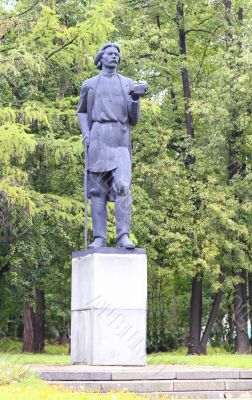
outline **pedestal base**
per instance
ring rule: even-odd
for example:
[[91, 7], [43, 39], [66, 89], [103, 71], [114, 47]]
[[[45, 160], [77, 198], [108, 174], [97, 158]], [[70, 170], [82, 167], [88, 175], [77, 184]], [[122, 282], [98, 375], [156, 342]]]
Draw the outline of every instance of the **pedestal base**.
[[81, 363], [91, 365], [146, 365], [146, 314], [147, 292], [147, 259], [144, 249], [127, 250], [114, 248], [102, 248], [73, 253], [72, 274], [72, 310], [71, 333], [71, 357], [72, 363]]

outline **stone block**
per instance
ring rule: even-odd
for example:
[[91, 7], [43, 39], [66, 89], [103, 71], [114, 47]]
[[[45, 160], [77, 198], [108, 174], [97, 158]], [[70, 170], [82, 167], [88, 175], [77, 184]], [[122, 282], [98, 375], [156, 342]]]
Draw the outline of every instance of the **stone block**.
[[147, 371], [118, 371], [112, 372], [112, 380], [172, 380], [176, 379], [176, 371], [166, 370], [159, 368], [155, 369], [157, 370], [153, 369], [151, 371], [145, 370]]
[[[192, 392], [175, 392], [167, 393], [168, 398], [166, 400], [171, 399], [173, 398], [186, 400], [191, 399], [201, 399], [199, 400], [206, 399], [215, 399], [213, 400], [221, 399], [225, 399], [225, 392], [221, 391], [198, 391]], [[161, 400], [157, 396], [156, 400]], [[150, 400], [154, 400], [156, 399], [152, 399]]]
[[219, 369], [214, 370], [210, 369], [212, 370], [201, 370], [197, 371], [189, 370], [182, 370], [177, 372], [177, 379], [186, 380], [197, 380], [201, 379], [205, 380], [212, 379], [238, 379], [239, 377], [239, 371], [235, 370], [217, 370]]
[[94, 310], [72, 311], [71, 357], [72, 363], [81, 363], [91, 365], [145, 365], [146, 361], [146, 310], [122, 310], [124, 309], [114, 310], [98, 309]]
[[241, 380], [232, 380], [226, 381], [226, 390], [241, 391], [245, 391], [252, 390], [252, 380], [248, 379], [249, 380], [243, 379]]
[[252, 370], [240, 370], [239, 373], [239, 377], [242, 379], [252, 379]]
[[147, 260], [145, 254], [135, 254], [127, 254], [105, 254], [99, 253], [89, 254], [83, 257], [73, 258], [72, 271], [72, 311], [94, 308], [119, 309], [121, 308], [128, 309], [146, 309], [147, 305]]
[[225, 392], [224, 398], [227, 399], [252, 399], [252, 393], [249, 391], [231, 391], [229, 392]]
[[174, 381], [174, 391], [201, 391], [205, 390], [206, 391], [214, 391], [212, 390], [219, 391], [224, 390], [226, 389], [224, 380], [184, 380], [180, 381]]
[[[87, 392], [96, 392], [105, 393], [113, 391], [127, 391], [137, 393], [143, 393], [166, 392], [172, 392], [173, 388], [173, 383], [170, 381], [101, 381], [97, 382], [83, 381], [69, 381], [62, 384], [66, 387], [73, 389], [81, 389]], [[54, 383], [55, 385], [59, 385], [63, 383], [59, 381]], [[53, 384], [53, 382], [50, 383]]]
[[39, 375], [42, 380], [49, 381], [103, 381], [107, 380], [110, 381], [112, 376], [111, 377], [111, 373], [107, 372], [91, 372], [71, 371], [43, 371], [39, 373]]
[[146, 365], [146, 319], [147, 297], [147, 263], [146, 254], [140, 251], [126, 251], [115, 249], [115, 255], [111, 248], [104, 255], [101, 251], [84, 254], [77, 253], [73, 258], [72, 277], [72, 310], [71, 343], [71, 359], [73, 364], [81, 363], [89, 365]]

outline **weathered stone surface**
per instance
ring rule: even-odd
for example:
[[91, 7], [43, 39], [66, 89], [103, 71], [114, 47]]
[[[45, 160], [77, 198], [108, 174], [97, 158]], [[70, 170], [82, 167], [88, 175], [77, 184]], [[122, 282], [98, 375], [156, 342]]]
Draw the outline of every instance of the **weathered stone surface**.
[[91, 357], [91, 346], [87, 346], [91, 341], [91, 322], [90, 318], [91, 316], [90, 311], [86, 310], [87, 311], [72, 311], [71, 316], [71, 359], [73, 363], [80, 363], [87, 364]]
[[252, 379], [252, 370], [240, 370], [239, 373], [239, 377], [242, 379]]
[[[225, 397], [225, 392], [221, 391], [193, 391], [191, 392], [169, 392], [165, 393], [163, 392], [155, 393], [154, 398], [154, 400], [160, 400], [160, 395], [162, 395], [162, 399], [166, 398], [167, 395], [167, 399], [175, 398], [178, 399], [184, 399], [182, 400], [189, 399], [216, 399], [214, 400], [220, 399], [224, 399]], [[151, 400], [153, 400], [153, 397], [151, 397]]]
[[147, 304], [147, 259], [145, 254], [109, 254], [95, 253], [79, 258], [73, 258], [72, 277], [72, 310], [82, 310], [94, 308], [97, 309], [139, 309], [146, 310]]
[[177, 372], [177, 379], [186, 380], [191, 380], [206, 379], [204, 380], [213, 379], [238, 379], [239, 377], [239, 370], [214, 370], [210, 369], [212, 370], [202, 370], [198, 371], [188, 370], [182, 370]]
[[159, 368], [158, 369], [158, 365], [156, 370], [148, 371], [149, 370], [143, 371], [118, 371], [112, 372], [112, 380], [172, 380], [176, 379], [176, 371], [171, 371]]
[[224, 380], [183, 380], [179, 381], [174, 381], [174, 391], [204, 391], [202, 390], [208, 391], [213, 390], [217, 391], [220, 390], [224, 390], [226, 389]]
[[77, 372], [61, 371], [47, 371], [45, 372], [40, 372], [39, 375], [41, 379], [48, 381], [103, 381], [108, 380], [109, 382], [112, 378], [112, 374], [108, 372], [81, 372], [75, 371]]
[[132, 255], [141, 254], [146, 254], [146, 250], [141, 248], [130, 249], [114, 247], [104, 247], [102, 248], [89, 248], [85, 250], [77, 251], [72, 253], [72, 257], [75, 258], [79, 258], [87, 255], [96, 253], [109, 254], [128, 254]]
[[97, 382], [83, 381], [70, 381], [64, 382], [60, 381], [54, 382], [49, 382], [47, 383], [58, 385], [63, 385], [68, 388], [75, 388], [82, 389], [88, 392], [99, 392], [104, 393], [117, 390], [118, 391], [128, 391], [136, 393], [141, 393], [164, 392], [173, 392], [173, 382], [169, 381], [162, 380], [164, 381], [101, 381]]
[[252, 380], [249, 380], [244, 379], [240, 380], [234, 380], [226, 381], [226, 390], [232, 390], [236, 391], [247, 390], [252, 390]]
[[197, 391], [194, 391], [190, 392], [161, 392], [157, 392], [153, 394], [146, 394], [147, 399], [150, 395], [151, 400], [158, 400], [161, 398], [158, 396], [162, 395], [162, 399], [165, 399], [167, 395], [167, 399], [175, 398], [180, 399], [235, 399], [252, 399], [252, 395], [250, 392], [246, 391], [234, 391], [230, 392], [222, 391], [203, 391], [195, 392]]
[[147, 296], [147, 260], [145, 254], [110, 254], [94, 253], [83, 257], [73, 259], [72, 280], [72, 316], [71, 339], [71, 359], [73, 364], [80, 363], [91, 365], [118, 365], [141, 366], [146, 365], [146, 318]]
[[72, 322], [71, 359], [73, 363], [82, 363], [90, 365], [136, 365], [143, 366], [146, 362], [146, 310], [105, 310], [96, 310], [72, 311]]
[[225, 392], [225, 399], [252, 399], [252, 393], [248, 391], [233, 391], [229, 392]]
[[[131, 391], [137, 393], [141, 393], [145, 394], [147, 398], [151, 395], [151, 400], [159, 399], [162, 394], [162, 399], [166, 398], [191, 399], [252, 399], [252, 393], [249, 391], [217, 391], [213, 390], [209, 391], [205, 390], [199, 391], [173, 391], [169, 385], [161, 387], [164, 391], [158, 390], [158, 384], [152, 385], [143, 385], [140, 383], [141, 388], [139, 391], [139, 387], [136, 387], [136, 381], [130, 387], [123, 382], [93, 382], [95, 383], [79, 381], [69, 381], [65, 382], [59, 381], [57, 382], [48, 382], [48, 384], [54, 385], [58, 385], [63, 386], [69, 389], [77, 389], [92, 393], [93, 392], [103, 393], [111, 391], [120, 390], [126, 390]], [[151, 384], [154, 382], [150, 382]]]

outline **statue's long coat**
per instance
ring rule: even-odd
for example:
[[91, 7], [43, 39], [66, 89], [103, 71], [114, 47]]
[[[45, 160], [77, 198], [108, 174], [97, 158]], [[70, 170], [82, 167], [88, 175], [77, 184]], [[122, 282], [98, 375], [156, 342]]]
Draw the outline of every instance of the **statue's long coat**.
[[[94, 123], [92, 120], [92, 112], [96, 90], [101, 74], [98, 75], [84, 81], [81, 88], [79, 104], [78, 105], [78, 113], [83, 113], [87, 115], [87, 125], [86, 130], [90, 132], [90, 143], [88, 149], [88, 162], [87, 166], [88, 172], [101, 172], [110, 171], [117, 168], [117, 160], [131, 163], [131, 137], [130, 128], [136, 124], [140, 117], [140, 101], [133, 101], [129, 93], [134, 83], [131, 79], [118, 74], [119, 80], [122, 87], [122, 92], [125, 99], [125, 111], [128, 121], [125, 125], [118, 122]], [[112, 188], [108, 195], [108, 200], [115, 201], [115, 194]], [[88, 173], [88, 197], [90, 197], [89, 188], [90, 183]]]
[[[118, 74], [119, 80], [121, 84], [123, 95], [125, 99], [125, 111], [128, 115], [128, 124], [121, 124], [116, 122], [106, 123], [93, 123], [92, 118], [92, 112], [96, 90], [99, 80], [101, 74], [98, 75], [84, 81], [81, 88], [80, 98], [78, 106], [78, 113], [83, 113], [87, 114], [88, 127], [90, 134], [90, 142], [88, 150], [88, 172], [100, 172], [109, 171], [117, 167], [117, 159], [120, 157], [127, 157], [125, 150], [128, 149], [128, 155], [131, 159], [131, 148], [130, 127], [134, 125], [138, 122], [140, 115], [140, 101], [133, 101], [129, 93], [133, 83], [131, 79]], [[101, 132], [101, 130], [106, 130], [106, 132]]]

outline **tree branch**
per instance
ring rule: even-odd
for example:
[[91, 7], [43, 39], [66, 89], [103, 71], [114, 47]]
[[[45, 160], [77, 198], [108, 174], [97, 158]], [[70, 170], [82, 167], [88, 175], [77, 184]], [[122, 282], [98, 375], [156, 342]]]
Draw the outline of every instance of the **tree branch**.
[[222, 25], [220, 25], [216, 27], [212, 32], [207, 30], [201, 29], [190, 29], [186, 31], [185, 30], [185, 34], [192, 32], [201, 32], [208, 33], [212, 35], [214, 35], [216, 32]]
[[179, 56], [179, 54], [175, 52], [172, 52], [162, 48], [162, 49], [166, 54], [174, 56]]
[[193, 29], [186, 30], [185, 33], [186, 34], [193, 32], [199, 32], [208, 33], [212, 35], [212, 32], [207, 30], [201, 29], [197, 29], [191, 28]]
[[57, 53], [59, 52], [74, 42], [78, 36], [77, 34], [75, 37], [68, 42], [63, 45], [59, 48], [51, 52], [46, 58], [46, 60], [47, 60]]
[[36, 5], [40, 3], [40, 0], [36, 0], [38, 1], [34, 1], [36, 2], [32, 4], [29, 8], [22, 12], [18, 13], [19, 14], [9, 16], [8, 19], [19, 17], [26, 14], [33, 9]]
[[2, 41], [8, 34], [9, 33], [18, 25], [17, 21], [13, 24], [15, 25], [10, 26], [8, 30], [7, 28], [7, 31], [0, 37], [0, 41]]
[[15, 49], [15, 47], [8, 47], [10, 48], [0, 49], [0, 52], [7, 52], [7, 51]]
[[[193, 80], [194, 82], [197, 81], [198, 78], [200, 74], [202, 68], [204, 64], [204, 62], [207, 52], [209, 46], [211, 41], [211, 39], [207, 39], [206, 45], [203, 53], [202, 59], [200, 64], [199, 69], [194, 79]], [[213, 36], [216, 32], [221, 26], [220, 24], [219, 26], [215, 28], [215, 29], [212, 33]]]
[[[37, 0], [36, 2], [32, 4], [29, 8], [24, 11], [20, 13], [15, 15], [11, 15], [7, 17], [5, 18], [9, 20], [11, 19], [14, 19], [18, 17], [22, 16], [26, 14], [30, 11], [38, 4], [39, 4], [40, 0]], [[9, 32], [18, 25], [18, 24], [17, 20], [14, 24], [14, 26], [11, 26], [0, 38], [0, 40], [3, 40]]]
[[201, 25], [202, 24], [212, 18], [214, 17], [211, 16], [209, 17], [208, 17], [198, 23], [197, 26]]

